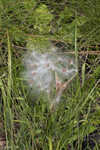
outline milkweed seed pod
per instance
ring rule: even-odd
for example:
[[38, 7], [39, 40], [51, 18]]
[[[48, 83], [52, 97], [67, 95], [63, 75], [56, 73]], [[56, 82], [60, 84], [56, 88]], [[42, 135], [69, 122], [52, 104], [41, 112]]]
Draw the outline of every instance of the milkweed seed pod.
[[51, 89], [56, 89], [56, 97], [53, 101], [59, 102], [62, 94], [63, 89], [66, 87], [65, 81], [66, 79], [69, 80], [77, 73], [77, 66], [75, 62], [75, 60], [73, 56], [69, 56], [62, 53], [52, 52], [40, 53], [33, 50], [34, 51], [29, 52], [25, 55], [23, 60], [24, 64], [25, 70], [23, 74], [23, 75], [29, 86], [29, 87], [33, 88], [32, 89], [34, 93], [34, 90], [38, 92], [44, 92], [48, 94], [53, 90]]

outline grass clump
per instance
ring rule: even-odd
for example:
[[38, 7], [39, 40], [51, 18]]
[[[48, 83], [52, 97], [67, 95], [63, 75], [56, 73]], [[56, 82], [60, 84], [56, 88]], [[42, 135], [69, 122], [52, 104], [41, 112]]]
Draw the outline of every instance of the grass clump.
[[[0, 149], [23, 150], [61, 150], [72, 149], [70, 150], [100, 149], [100, 139], [99, 141], [100, 133], [100, 105], [99, 101], [100, 93], [100, 81], [99, 77], [100, 71], [100, 60], [99, 52], [97, 56], [95, 52], [99, 51], [99, 43], [98, 45], [99, 37], [99, 22], [95, 17], [99, 15], [99, 9], [97, 6], [97, 1], [94, 6], [92, 0], [90, 12], [94, 9], [93, 14], [89, 13], [88, 4], [90, 4], [89, 0], [86, 3], [81, 0], [79, 3], [72, 1], [66, 5], [65, 1], [59, 2], [60, 3], [49, 1], [30, 1], [26, 0], [18, 1], [9, 0], [8, 2], [1, 0], [0, 3], [0, 24], [1, 28], [0, 35]], [[45, 54], [45, 49], [50, 51], [54, 47], [57, 50], [65, 56], [69, 52], [75, 53], [78, 69], [78, 73], [72, 81], [67, 84], [67, 88], [62, 93], [61, 100], [55, 109], [51, 109], [47, 99], [48, 99], [47, 95], [41, 92], [37, 95], [34, 94], [31, 88], [29, 89], [25, 81], [24, 82], [25, 77], [20, 75], [24, 69], [22, 63], [24, 54], [28, 53], [33, 47], [29, 47], [30, 43], [35, 44], [36, 54], [40, 48], [41, 53]], [[93, 22], [92, 18], [96, 19], [95, 24], [90, 24]], [[58, 89], [55, 85], [53, 93]], [[52, 53], [55, 54], [54, 48]], [[56, 55], [56, 60], [59, 58]], [[88, 53], [92, 50], [91, 54]], [[43, 13], [47, 13], [47, 16]], [[53, 47], [51, 47], [52, 43]]]

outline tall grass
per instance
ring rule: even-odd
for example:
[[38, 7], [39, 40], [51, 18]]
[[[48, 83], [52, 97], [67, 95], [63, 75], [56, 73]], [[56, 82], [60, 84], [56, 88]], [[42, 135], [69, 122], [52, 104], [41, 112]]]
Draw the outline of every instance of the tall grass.
[[[6, 143], [5, 147], [0, 147], [6, 150], [42, 150], [83, 150], [92, 149], [92, 147], [95, 142], [95, 149], [100, 149], [98, 139], [90, 139], [92, 134], [100, 130], [98, 130], [100, 122], [100, 106], [97, 101], [100, 96], [100, 79], [98, 79], [100, 72], [100, 68], [96, 69], [95, 65], [88, 65], [91, 69], [91, 73], [86, 73], [87, 69], [87, 65], [84, 61], [81, 67], [78, 52], [79, 49], [78, 44], [78, 31], [77, 18], [79, 14], [75, 13], [74, 40], [75, 55], [78, 68], [79, 68], [79, 72], [65, 90], [63, 94], [60, 102], [54, 111], [51, 111], [46, 96], [42, 94], [38, 96], [33, 94], [33, 92], [29, 89], [24, 80], [20, 75], [20, 73], [23, 69], [22, 63], [21, 61], [23, 53], [23, 49], [18, 48], [14, 47], [14, 43], [21, 45], [22, 48], [25, 48], [26, 41], [24, 41], [23, 31], [32, 33], [29, 27], [32, 22], [31, 18], [28, 18], [31, 23], [29, 25], [27, 20], [24, 15], [20, 14], [20, 16], [24, 21], [24, 26], [23, 23], [21, 27], [23, 32], [17, 32], [17, 30], [15, 35], [15, 28], [11, 28], [11, 30], [6, 30], [6, 34], [1, 36], [4, 38], [5, 51], [8, 53], [4, 57], [7, 63], [3, 64], [6, 65], [6, 69], [2, 66], [3, 73], [0, 77], [0, 93], [1, 91], [0, 100], [1, 105], [0, 110], [2, 123], [4, 126], [2, 130], [4, 134]], [[8, 19], [5, 19], [5, 27], [9, 22], [10, 18], [8, 14]], [[26, 13], [31, 6], [27, 5], [25, 2]], [[20, 4], [19, 12], [20, 8], [23, 13], [25, 9], [22, 9], [22, 3], [17, 2]], [[18, 18], [17, 9], [12, 8]], [[16, 21], [20, 23], [20, 18]], [[30, 36], [26, 39], [33, 38], [33, 37]], [[99, 66], [99, 61], [97, 61], [97, 65]], [[0, 54], [4, 54], [1, 53], [2, 49], [0, 49]], [[6, 1], [2, 6], [6, 5]], [[29, 11], [30, 15], [33, 12]], [[13, 39], [12, 36], [12, 31], [13, 32]], [[26, 1], [28, 4], [30, 2]], [[48, 39], [50, 40], [50, 35]], [[15, 6], [13, 2], [14, 8]], [[14, 26], [14, 19], [13, 24]], [[37, 34], [37, 27], [36, 32]], [[92, 144], [88, 143], [91, 142]]]
[[[93, 104], [94, 102], [95, 104], [95, 94], [97, 86], [99, 82], [99, 80], [94, 86], [90, 86], [89, 89], [84, 89], [85, 84], [86, 84], [84, 80], [84, 84], [83, 89], [75, 83], [80, 82], [75, 80], [70, 84], [68, 88], [63, 95], [62, 100], [54, 112], [51, 112], [48, 106], [48, 103], [46, 103], [46, 97], [42, 95], [41, 94], [39, 98], [30, 95], [30, 92], [22, 81], [16, 75], [16, 73], [14, 73], [13, 78], [13, 86], [12, 86], [12, 82], [10, 88], [6, 83], [6, 86], [4, 80], [0, 82], [0, 87], [2, 91], [2, 96], [4, 108], [4, 121], [5, 127], [4, 125], [6, 136], [7, 148], [5, 149], [18, 149], [25, 150], [23, 149], [30, 150], [28, 149], [36, 150], [40, 149], [47, 150], [54, 150], [52, 149], [58, 150], [67, 149], [65, 148], [71, 147], [71, 149], [75, 149], [75, 147], [80, 150], [82, 149], [82, 142], [86, 136], [96, 130], [96, 126], [94, 126], [90, 120], [92, 119], [91, 116], [91, 108]], [[11, 78], [8, 78], [8, 80], [12, 80], [12, 76]], [[13, 90], [10, 89], [13, 87]], [[9, 88], [10, 92], [8, 90]]]

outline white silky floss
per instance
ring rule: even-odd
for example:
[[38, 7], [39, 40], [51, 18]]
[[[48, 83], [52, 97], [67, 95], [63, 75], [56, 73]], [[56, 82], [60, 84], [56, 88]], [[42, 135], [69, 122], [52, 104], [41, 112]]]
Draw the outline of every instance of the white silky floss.
[[[64, 82], [66, 79], [69, 80], [77, 73], [77, 66], [75, 62], [75, 58], [69, 55], [68, 57], [65, 53], [54, 52], [44, 53], [42, 54], [33, 50], [32, 52], [28, 52], [24, 57], [24, 65], [25, 69], [24, 73], [24, 77], [27, 82], [29, 86], [30, 87], [34, 89], [38, 92], [44, 91], [45, 92], [48, 94], [51, 90], [51, 88], [56, 88], [56, 83], [55, 72], [58, 77], [60, 81], [64, 83]], [[56, 96], [55, 101], [58, 103], [60, 100], [61, 95], [62, 95], [61, 91], [59, 91], [59, 94], [56, 93]]]

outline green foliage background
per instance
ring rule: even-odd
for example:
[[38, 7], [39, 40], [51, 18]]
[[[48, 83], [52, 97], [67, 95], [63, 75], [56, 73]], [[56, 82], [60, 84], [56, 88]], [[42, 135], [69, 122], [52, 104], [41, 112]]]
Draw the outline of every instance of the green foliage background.
[[[92, 141], [94, 140], [96, 144], [95, 149], [100, 149], [99, 129], [100, 123], [100, 106], [99, 102], [100, 92], [100, 85], [99, 81], [100, 75], [100, 57], [95, 55], [91, 56], [82, 57], [82, 58], [79, 64], [79, 74], [77, 78], [64, 94], [62, 98], [64, 99], [64, 103], [62, 102], [55, 112], [51, 112], [48, 106], [44, 101], [45, 97], [40, 95], [39, 99], [33, 103], [33, 99], [25, 84], [23, 84], [20, 74], [22, 70], [22, 62], [23, 54], [26, 53], [31, 44], [35, 45], [36, 49], [45, 49], [47, 50], [50, 45], [49, 41], [56, 45], [58, 42], [58, 45], [61, 44], [61, 51], [64, 44], [65, 51], [87, 51], [95, 50], [95, 52], [99, 49], [100, 51], [100, 0], [53, 0], [0, 0], [0, 105], [0, 120], [3, 127], [0, 128], [0, 136], [5, 136], [7, 148], [11, 147], [11, 150], [15, 150], [16, 146], [20, 146], [20, 150], [28, 149], [37, 150], [41, 149], [46, 150], [58, 150], [75, 149], [82, 150], [82, 146], [86, 137], [87, 137], [87, 146], [89, 149], [89, 136], [93, 133], [94, 137]], [[99, 133], [95, 135], [94, 131]], [[90, 47], [95, 46], [92, 48]]]
[[98, 0], [92, 1], [94, 0], [88, 0], [86, 1], [82, 0], [78, 1], [74, 0], [69, 1], [63, 0], [59, 1], [55, 0], [56, 1], [43, 0], [45, 1], [39, 0], [35, 1], [31, 0], [30, 1], [24, 0], [19, 1], [19, 0], [16, 1], [10, 0], [6, 2], [5, 0], [1, 0], [0, 3], [0, 17], [1, 35], [4, 35], [7, 29], [9, 30], [11, 39], [15, 42], [24, 41], [25, 38], [28, 38], [29, 34], [32, 34], [29, 36], [36, 36], [34, 35], [41, 36], [39, 35], [52, 39], [57, 39], [65, 41], [63, 42], [68, 42], [73, 43], [74, 39], [75, 26], [77, 26], [77, 38], [81, 40], [83, 42], [80, 44], [88, 43], [88, 44], [92, 42], [92, 40], [97, 43], [99, 42], [100, 30], [99, 26], [100, 22], [100, 1]]

